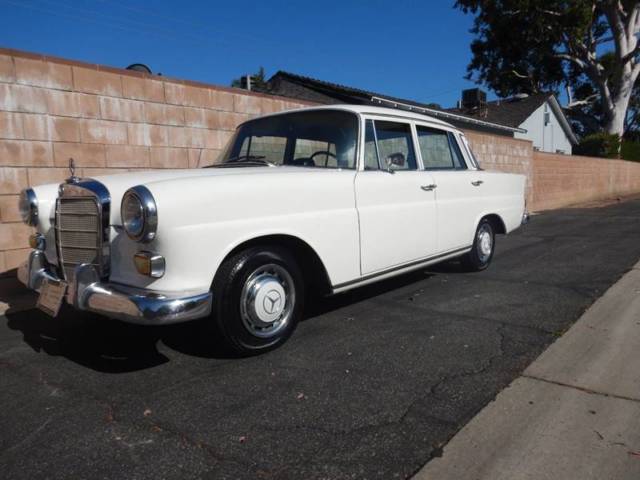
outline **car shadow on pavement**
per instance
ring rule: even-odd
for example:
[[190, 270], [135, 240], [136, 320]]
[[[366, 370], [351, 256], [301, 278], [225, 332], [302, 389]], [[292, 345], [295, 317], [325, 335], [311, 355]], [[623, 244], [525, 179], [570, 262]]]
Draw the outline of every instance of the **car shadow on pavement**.
[[9, 328], [22, 332], [24, 341], [36, 352], [42, 352], [54, 356], [61, 356], [93, 370], [109, 373], [122, 373], [151, 368], [169, 362], [170, 358], [158, 348], [161, 342], [171, 349], [190, 356], [221, 359], [234, 357], [233, 353], [227, 351], [219, 340], [215, 338], [211, 341], [203, 333], [206, 329], [202, 321], [195, 321], [182, 324], [152, 327], [129, 324], [97, 315], [76, 311], [65, 305], [58, 316], [53, 318], [36, 309], [6, 314]]
[[64, 306], [58, 317], [52, 318], [38, 310], [30, 310], [6, 314], [9, 328], [22, 332], [24, 341], [36, 352], [43, 352], [52, 356], [63, 356], [76, 363], [101, 372], [118, 373], [133, 371], [153, 367], [167, 362], [168, 358], [159, 352], [156, 346], [157, 334], [155, 327], [143, 332], [131, 325], [124, 325], [119, 322], [106, 321], [100, 317], [76, 312]]
[[[55, 319], [36, 309], [11, 312], [6, 313], [9, 329], [21, 331], [24, 341], [36, 352], [42, 352], [54, 356], [61, 356], [93, 370], [108, 373], [124, 373], [156, 367], [172, 360], [158, 348], [160, 343], [174, 351], [189, 356], [216, 359], [236, 358], [211, 331], [207, 326], [208, 318], [180, 324], [154, 327], [129, 324], [88, 313], [76, 311], [63, 304], [63, 309]], [[303, 322], [313, 318], [404, 287], [432, 277], [433, 273], [421, 270], [358, 288], [338, 295], [326, 297], [310, 297], [307, 301]]]
[[25, 288], [23, 284], [19, 282], [16, 276], [16, 270], [14, 269], [4, 273], [0, 277], [0, 314], [10, 313], [32, 308], [36, 305], [37, 294]]
[[427, 279], [433, 276], [432, 272], [424, 270], [418, 270], [360, 287], [336, 295], [323, 297], [315, 296], [309, 296], [305, 308], [304, 321], [312, 318], [359, 302], [364, 301]]

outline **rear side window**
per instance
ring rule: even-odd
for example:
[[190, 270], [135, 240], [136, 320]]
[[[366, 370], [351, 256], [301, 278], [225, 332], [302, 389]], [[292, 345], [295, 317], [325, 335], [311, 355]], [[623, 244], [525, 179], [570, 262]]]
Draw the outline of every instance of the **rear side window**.
[[425, 169], [461, 169], [466, 168], [459, 148], [453, 137], [448, 132], [421, 126], [417, 126], [418, 142]]
[[481, 169], [478, 160], [473, 152], [465, 135], [460, 135], [460, 137], [468, 154], [468, 158], [470, 158], [472, 165], [476, 168]]
[[466, 169], [467, 167], [463, 156], [458, 143], [454, 135], [450, 132], [448, 132], [449, 141], [454, 162], [454, 166], [458, 169]]
[[386, 169], [391, 165], [392, 170], [416, 170], [416, 159], [412, 139], [411, 128], [409, 124], [385, 121], [375, 121], [374, 123], [377, 142], [377, 150], [381, 167]]

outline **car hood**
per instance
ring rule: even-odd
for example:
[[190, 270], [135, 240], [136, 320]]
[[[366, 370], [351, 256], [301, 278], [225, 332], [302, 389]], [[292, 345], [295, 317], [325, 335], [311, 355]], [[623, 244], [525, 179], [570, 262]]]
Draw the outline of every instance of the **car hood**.
[[[120, 224], [119, 205], [124, 194], [129, 188], [139, 185], [145, 185], [153, 192], [155, 185], [190, 179], [197, 180], [210, 177], [235, 177], [239, 176], [248, 177], [255, 176], [297, 174], [310, 174], [326, 172], [328, 170], [317, 168], [293, 167], [284, 166], [278, 167], [258, 166], [254, 167], [205, 168], [193, 169], [166, 169], [160, 170], [138, 171], [91, 177], [104, 185], [110, 193], [112, 207], [111, 211], [112, 223]], [[59, 182], [33, 187], [37, 195], [39, 204], [43, 211], [48, 213], [45, 218], [50, 218], [53, 214], [53, 210], [58, 193]]]
[[158, 182], [190, 178], [213, 177], [236, 175], [246, 175], [267, 174], [288, 171], [300, 171], [299, 167], [281, 167], [273, 168], [259, 166], [261, 167], [210, 168], [186, 169], [169, 169], [142, 171], [137, 171], [92, 177], [96, 180], [102, 183], [113, 193], [123, 189], [125, 190], [136, 185], [148, 185]]

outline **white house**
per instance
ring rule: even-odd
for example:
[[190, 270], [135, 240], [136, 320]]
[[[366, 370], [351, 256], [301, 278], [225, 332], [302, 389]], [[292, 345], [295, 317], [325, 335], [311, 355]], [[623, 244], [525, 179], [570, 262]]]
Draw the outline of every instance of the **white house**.
[[[551, 93], [541, 93], [533, 95], [522, 94], [510, 98], [487, 102], [482, 102], [482, 92], [478, 96], [477, 89], [467, 91], [473, 95], [463, 92], [462, 108], [456, 110], [475, 117], [491, 122], [520, 129], [513, 133], [513, 137], [532, 141], [534, 148], [540, 151], [554, 153], [571, 154], [573, 145], [579, 143], [555, 96]], [[480, 99], [480, 101], [474, 104], [473, 99]]]

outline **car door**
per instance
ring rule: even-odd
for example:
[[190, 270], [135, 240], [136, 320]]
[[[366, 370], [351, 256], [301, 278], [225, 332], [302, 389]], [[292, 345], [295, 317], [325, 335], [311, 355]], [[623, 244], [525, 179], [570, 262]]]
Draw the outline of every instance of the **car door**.
[[431, 174], [419, 168], [414, 142], [413, 130], [411, 123], [374, 117], [366, 120], [364, 130], [363, 167], [355, 177], [355, 191], [360, 229], [361, 259], [361, 273], [365, 275], [390, 269], [425, 258], [436, 252], [436, 215], [435, 196]]
[[476, 169], [470, 168], [466, 163], [456, 137], [452, 132], [426, 125], [416, 124], [416, 131], [421, 159], [426, 171], [430, 172], [436, 185], [435, 192], [437, 207], [437, 251], [441, 253], [470, 246], [473, 242], [476, 226], [477, 217], [482, 207], [482, 188], [483, 182], [479, 173]]

